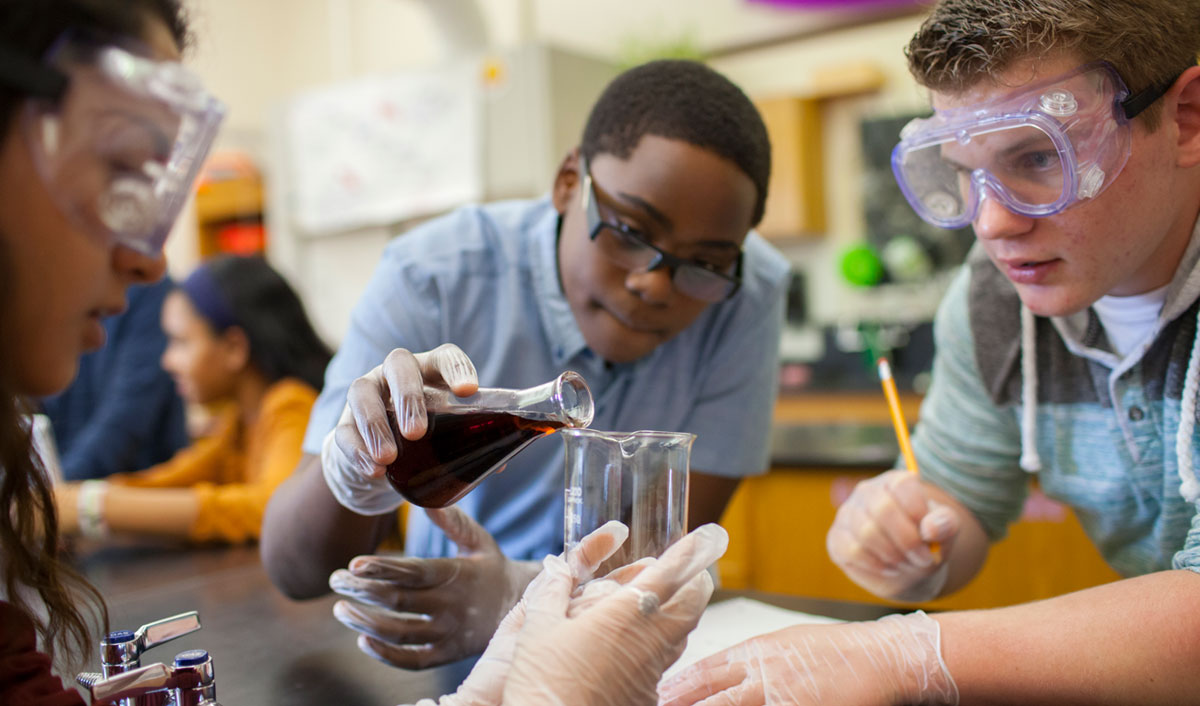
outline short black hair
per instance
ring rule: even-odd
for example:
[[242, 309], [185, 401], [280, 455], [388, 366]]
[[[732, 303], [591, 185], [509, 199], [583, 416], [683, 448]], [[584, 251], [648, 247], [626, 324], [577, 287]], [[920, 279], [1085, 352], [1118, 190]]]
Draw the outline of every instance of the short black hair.
[[770, 142], [760, 114], [744, 92], [724, 76], [700, 62], [687, 60], [657, 60], [634, 67], [617, 76], [606, 88], [593, 107], [583, 133], [581, 152], [589, 162], [598, 154], [607, 153], [623, 159], [628, 157], [645, 135], [676, 139], [707, 149], [737, 165], [753, 182], [757, 193], [752, 225], [757, 225], [762, 218], [771, 168]]

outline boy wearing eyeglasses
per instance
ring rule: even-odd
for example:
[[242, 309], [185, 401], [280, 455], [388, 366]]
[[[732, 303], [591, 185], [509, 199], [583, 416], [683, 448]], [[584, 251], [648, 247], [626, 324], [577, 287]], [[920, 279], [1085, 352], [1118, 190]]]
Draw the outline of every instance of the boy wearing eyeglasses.
[[887, 599], [917, 602], [944, 596], [968, 583], [985, 562], [988, 549], [1020, 515], [1033, 473], [1044, 493], [1072, 508], [1099, 551], [1127, 579], [1031, 604], [973, 612], [893, 616], [880, 622], [790, 629], [762, 636], [700, 663], [660, 686], [661, 704], [871, 704], [1196, 703], [1200, 654], [1200, 486], [1197, 482], [1200, 367], [1200, 78], [1200, 3], [1195, 0], [942, 0], [908, 46], [909, 69], [931, 92], [934, 114], [905, 127], [891, 160], [901, 188], [922, 219], [945, 228], [973, 225], [978, 244], [942, 304], [935, 325], [937, 348], [932, 382], [913, 441], [920, 475], [894, 470], [859, 485], [840, 509], [826, 540], [832, 559], [858, 584]]
[[359, 648], [386, 662], [411, 669], [478, 654], [538, 568], [541, 557], [563, 551], [563, 449], [557, 438], [537, 441], [457, 504], [479, 524], [452, 526], [443, 512], [408, 513], [404, 558], [367, 557], [395, 528], [400, 497], [382, 475], [398, 449], [387, 424], [384, 404], [393, 404], [403, 437], [417, 440], [427, 431], [422, 382], [443, 383], [462, 396], [479, 386], [525, 388], [550, 380], [566, 369], [583, 374], [595, 397], [594, 429], [684, 431], [699, 435], [692, 452], [689, 526], [717, 521], [741, 477], [766, 470], [789, 263], [751, 229], [761, 220], [770, 168], [770, 146], [761, 118], [748, 98], [724, 77], [694, 61], [658, 61], [626, 71], [609, 85], [592, 110], [579, 147], [564, 158], [547, 199], [466, 207], [394, 240], [368, 285], [312, 415], [302, 464], [272, 500], [263, 525], [262, 553], [274, 582], [290, 596], [312, 596], [333, 589], [359, 602], [339, 601], [334, 615], [360, 633]]

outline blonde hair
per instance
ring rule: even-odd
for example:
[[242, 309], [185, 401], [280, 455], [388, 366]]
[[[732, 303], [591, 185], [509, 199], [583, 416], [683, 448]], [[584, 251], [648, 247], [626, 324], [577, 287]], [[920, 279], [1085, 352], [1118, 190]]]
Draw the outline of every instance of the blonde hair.
[[[905, 50], [911, 72], [920, 84], [939, 92], [958, 93], [986, 79], [993, 81], [1019, 61], [1060, 52], [1071, 54], [1082, 63], [1102, 59], [1113, 65], [1132, 93], [1173, 80], [1187, 67], [1195, 64], [1200, 50], [1200, 0], [940, 0]], [[1138, 116], [1149, 129], [1157, 126], [1161, 111], [1156, 102]]]

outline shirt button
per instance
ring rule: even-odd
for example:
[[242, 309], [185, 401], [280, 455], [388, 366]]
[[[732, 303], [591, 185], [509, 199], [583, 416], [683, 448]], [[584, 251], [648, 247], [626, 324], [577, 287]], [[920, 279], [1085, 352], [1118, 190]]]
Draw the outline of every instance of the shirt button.
[[1133, 406], [1128, 410], [1128, 415], [1129, 419], [1136, 422], [1141, 420], [1144, 418], [1145, 414], [1142, 408], [1138, 406]]

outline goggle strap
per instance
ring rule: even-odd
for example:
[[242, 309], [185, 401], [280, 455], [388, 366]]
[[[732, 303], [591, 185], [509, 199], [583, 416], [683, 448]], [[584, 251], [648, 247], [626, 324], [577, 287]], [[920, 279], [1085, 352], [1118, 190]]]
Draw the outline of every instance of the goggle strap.
[[66, 90], [69, 80], [65, 74], [51, 67], [45, 65], [19, 52], [4, 44], [0, 44], [0, 83], [10, 86], [26, 93], [50, 100], [58, 100]]
[[[1180, 71], [1167, 80], [1147, 87], [1120, 103], [1126, 119], [1133, 119], [1161, 97], [1168, 91], [1183, 71]], [[1192, 66], [1188, 65], [1184, 70]]]

